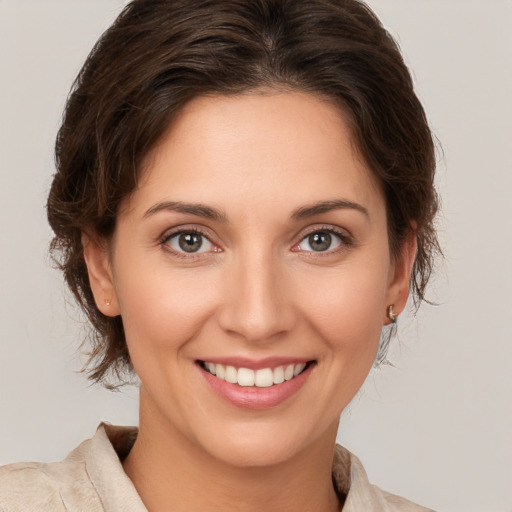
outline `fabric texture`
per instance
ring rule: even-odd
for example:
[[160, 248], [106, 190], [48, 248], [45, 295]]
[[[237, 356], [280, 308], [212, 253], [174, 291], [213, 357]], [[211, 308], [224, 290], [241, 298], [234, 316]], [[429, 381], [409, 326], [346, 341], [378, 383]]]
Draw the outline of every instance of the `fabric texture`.
[[[121, 462], [129, 452], [137, 436], [137, 427], [123, 427], [101, 424], [93, 438], [83, 442], [62, 461], [53, 463], [18, 463], [0, 467], [0, 512], [148, 512], [135, 488], [123, 469]], [[360, 460], [344, 448], [337, 444], [334, 455], [333, 480], [340, 496], [346, 496], [342, 512], [434, 512], [400, 497], [385, 492], [370, 484]]]

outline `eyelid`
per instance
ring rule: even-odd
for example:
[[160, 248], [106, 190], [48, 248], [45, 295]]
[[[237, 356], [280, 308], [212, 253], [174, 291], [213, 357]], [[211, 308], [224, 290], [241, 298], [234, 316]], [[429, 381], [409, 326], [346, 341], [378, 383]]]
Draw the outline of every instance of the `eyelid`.
[[[180, 225], [166, 230], [159, 240], [160, 245], [162, 245], [165, 250], [180, 258], [192, 259], [200, 257], [213, 252], [222, 252], [222, 250], [216, 242], [211, 239], [214, 238], [205, 231], [208, 231], [196, 225]], [[208, 242], [214, 246], [215, 250], [193, 253], [195, 252], [188, 253], [184, 251], [178, 251], [171, 247], [168, 242], [173, 238], [185, 233], [193, 233], [204, 237]]]
[[[223, 250], [208, 232], [209, 230], [201, 226], [184, 224], [184, 225], [175, 226], [165, 231], [159, 238], [159, 242], [165, 249], [178, 257], [192, 259], [200, 257], [213, 252], [223, 252]], [[336, 226], [324, 224], [310, 226], [301, 232], [299, 240], [292, 247], [292, 252], [299, 252], [320, 257], [330, 255], [347, 249], [355, 244], [352, 234], [347, 229]], [[189, 253], [177, 251], [169, 246], [168, 241], [172, 238], [184, 233], [194, 233], [204, 237], [215, 247], [215, 251], [208, 251], [196, 253]], [[307, 237], [316, 232], [326, 232], [337, 236], [341, 242], [341, 246], [331, 250], [323, 251], [307, 251], [297, 248]]]
[[301, 234], [301, 240], [313, 233], [321, 231], [333, 232], [341, 237], [349, 239], [353, 237], [347, 229], [332, 225], [328, 224], [318, 224], [316, 225], [310, 226], [304, 230]]
[[[344, 250], [354, 245], [353, 235], [346, 229], [331, 225], [322, 224], [320, 225], [311, 226], [301, 233], [299, 241], [294, 244], [292, 248], [293, 252], [299, 252], [320, 257], [331, 255]], [[337, 236], [341, 242], [341, 246], [331, 250], [323, 251], [307, 251], [297, 248], [308, 236], [318, 232], [325, 232]]]

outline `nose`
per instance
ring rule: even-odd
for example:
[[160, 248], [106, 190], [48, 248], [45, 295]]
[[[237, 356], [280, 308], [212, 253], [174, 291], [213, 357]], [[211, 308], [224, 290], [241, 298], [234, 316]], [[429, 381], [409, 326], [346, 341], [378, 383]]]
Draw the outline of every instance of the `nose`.
[[286, 270], [268, 254], [257, 254], [253, 252], [249, 255], [242, 257], [226, 270], [224, 296], [218, 316], [221, 328], [228, 333], [239, 337], [250, 343], [262, 343], [275, 341], [277, 337], [291, 331], [296, 322], [296, 314], [287, 284]]

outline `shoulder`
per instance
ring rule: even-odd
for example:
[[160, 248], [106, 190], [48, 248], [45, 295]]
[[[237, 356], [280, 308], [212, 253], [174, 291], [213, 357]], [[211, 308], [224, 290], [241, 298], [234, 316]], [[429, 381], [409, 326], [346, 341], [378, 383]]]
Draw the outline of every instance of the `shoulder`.
[[137, 429], [133, 427], [118, 427], [105, 424], [101, 424], [92, 438], [83, 442], [62, 461], [51, 463], [21, 463], [0, 467], [0, 512], [93, 512], [116, 511], [147, 512], [133, 485], [124, 471], [121, 462], [131, 448], [137, 435]]
[[337, 487], [339, 493], [345, 496], [344, 512], [433, 512], [432, 510], [416, 504], [402, 497], [389, 493], [370, 483], [366, 473], [360, 460], [353, 454], [341, 446], [337, 445], [335, 451], [333, 469], [333, 480]]
[[99, 512], [103, 510], [97, 494], [87, 474], [85, 463], [85, 454], [87, 450], [87, 440], [67, 456], [63, 461], [50, 463], [42, 463], [32, 462], [11, 464], [0, 468], [0, 512], [68, 512], [76, 510], [86, 510], [92, 512]]
[[56, 512], [65, 512], [65, 508], [59, 496], [59, 487], [45, 474], [41, 464], [35, 463], [18, 463], [0, 467], [0, 512], [16, 512], [38, 510], [45, 512], [52, 510]]
[[375, 495], [380, 495], [380, 500], [388, 506], [385, 510], [396, 512], [435, 512], [431, 509], [427, 508], [412, 502], [400, 496], [389, 493], [381, 489], [376, 486], [373, 486]]

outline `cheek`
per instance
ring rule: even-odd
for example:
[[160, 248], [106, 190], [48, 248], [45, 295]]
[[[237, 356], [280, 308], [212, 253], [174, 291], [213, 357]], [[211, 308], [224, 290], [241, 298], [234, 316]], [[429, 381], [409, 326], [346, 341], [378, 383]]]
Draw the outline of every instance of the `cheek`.
[[366, 358], [373, 358], [377, 349], [382, 327], [382, 320], [385, 303], [387, 285], [387, 274], [383, 269], [365, 270], [358, 271], [356, 267], [348, 267], [329, 274], [325, 274], [316, 279], [307, 280], [302, 283], [301, 289], [296, 292], [296, 297], [307, 297], [301, 308], [305, 317], [326, 343], [335, 351], [341, 351]]
[[125, 273], [129, 278], [116, 283], [127, 344], [134, 363], [142, 358], [161, 357], [164, 352], [174, 353], [195, 336], [210, 316], [216, 302], [215, 287], [211, 286], [206, 287], [201, 275], [174, 271], [168, 268], [155, 266], [152, 271]]

